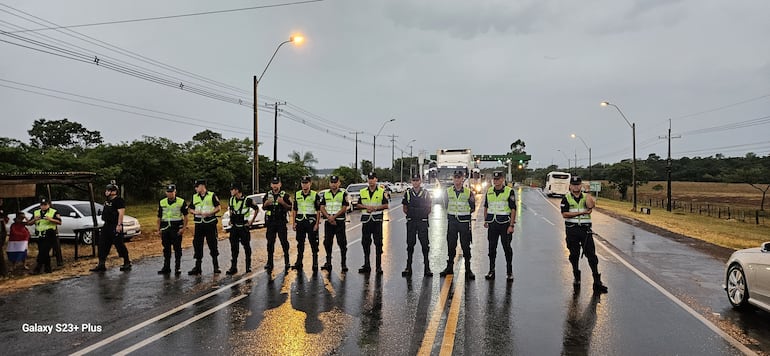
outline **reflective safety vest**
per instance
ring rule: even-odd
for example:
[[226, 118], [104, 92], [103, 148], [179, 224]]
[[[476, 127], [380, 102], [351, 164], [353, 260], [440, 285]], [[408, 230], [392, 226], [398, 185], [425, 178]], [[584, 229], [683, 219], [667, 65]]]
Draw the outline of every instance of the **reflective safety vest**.
[[[214, 193], [208, 190], [203, 198], [198, 194], [194, 194], [192, 202], [194, 209], [204, 213], [208, 213], [212, 212], [215, 208], [213, 203], [213, 199]], [[217, 221], [217, 217], [212, 215], [204, 218], [202, 215], [194, 215], [196, 224], [201, 223], [211, 223]]]
[[[361, 204], [366, 207], [370, 207], [379, 206], [383, 204], [384, 193], [384, 189], [377, 187], [371, 196], [368, 187], [367, 187], [360, 190]], [[378, 221], [382, 221], [383, 214], [383, 210], [378, 210], [370, 213], [364, 210], [361, 216], [361, 222]]]
[[281, 209], [284, 207], [278, 203], [277, 200], [280, 197], [284, 197], [286, 193], [282, 190], [278, 193], [276, 194], [272, 192], [272, 190], [267, 192], [264, 198], [265, 201], [273, 199], [272, 200], [272, 205], [269, 206], [267, 211], [265, 212], [266, 216], [271, 216], [274, 210]]
[[[572, 193], [571, 192], [566, 195], [566, 199], [569, 205], [569, 212], [583, 212], [587, 211], [586, 206], [586, 195], [583, 193], [581, 193], [580, 200], [576, 201]], [[565, 219], [565, 223], [586, 224], [591, 223], [590, 214], [585, 214], [574, 217]]]
[[184, 206], [184, 200], [179, 198], [175, 199], [174, 203], [169, 203], [168, 198], [160, 200], [159, 204], [161, 208], [161, 221], [166, 223], [165, 227], [162, 227], [161, 230], [165, 230], [173, 224], [171, 223], [177, 223], [183, 221], [183, 215], [181, 210]]
[[486, 221], [489, 222], [506, 223], [510, 222], [510, 214], [512, 210], [509, 205], [508, 202], [512, 193], [512, 188], [505, 186], [502, 193], [496, 194], [493, 187], [489, 188], [486, 195], [487, 207], [487, 214]]
[[247, 198], [239, 199], [235, 197], [230, 197], [228, 205], [231, 212], [230, 216], [230, 220], [233, 226], [238, 227], [242, 227], [246, 225], [245, 219], [249, 214], [251, 210], [249, 206], [246, 203]]
[[454, 185], [451, 187], [447, 188], [446, 192], [447, 196], [447, 215], [454, 216], [458, 221], [465, 222], [470, 221], [471, 207], [468, 201], [471, 193], [469, 189], [465, 187], [462, 188], [462, 192], [458, 195], [455, 191]]
[[295, 198], [297, 206], [297, 214], [296, 221], [302, 221], [306, 218], [310, 220], [314, 220], [317, 213], [315, 206], [317, 192], [313, 190], [310, 190], [308, 195], [304, 196], [301, 190], [295, 193]]
[[[47, 220], [42, 219], [35, 222], [37, 232], [40, 233], [44, 232], [48, 230], [54, 230], [57, 228], [56, 224]], [[53, 219], [57, 211], [53, 208], [49, 208], [44, 216], [46, 216]], [[34, 218], [41, 217], [41, 210], [39, 209], [34, 211], [33, 216]]]
[[[342, 208], [346, 191], [344, 189], [340, 188], [335, 196], [330, 190], [325, 192], [324, 195], [325, 208], [327, 213], [332, 216], [338, 213]], [[341, 216], [336, 219], [345, 220], [345, 216]]]

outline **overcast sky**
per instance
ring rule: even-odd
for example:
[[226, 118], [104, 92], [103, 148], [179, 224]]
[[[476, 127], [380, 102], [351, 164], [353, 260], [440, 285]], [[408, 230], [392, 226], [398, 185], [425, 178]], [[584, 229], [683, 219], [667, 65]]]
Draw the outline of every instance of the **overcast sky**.
[[[351, 131], [360, 131], [359, 159], [372, 159], [372, 135], [389, 119], [376, 143], [390, 145], [390, 135], [396, 134], [396, 159], [413, 139], [414, 153], [442, 148], [470, 148], [477, 154], [504, 154], [514, 140], [522, 139], [532, 157], [530, 167], [567, 166], [567, 157], [585, 167], [589, 157], [583, 143], [569, 136], [575, 132], [592, 148], [593, 162], [613, 163], [631, 157], [631, 129], [615, 109], [598, 105], [605, 100], [615, 103], [637, 127], [637, 157], [643, 159], [653, 152], [665, 158], [668, 118], [673, 119], [673, 156], [743, 156], [747, 152], [770, 155], [770, 2], [738, 0], [613, 0], [591, 1], [328, 0], [308, 4], [159, 20], [74, 28], [78, 33], [215, 82], [208, 83], [122, 55], [55, 31], [21, 32], [14, 35], [58, 46], [123, 67], [136, 64], [138, 73], [164, 73], [184, 82], [185, 86], [245, 102], [252, 101], [252, 77], [261, 73], [279, 43], [298, 31], [307, 38], [303, 46], [283, 45], [259, 85], [260, 102], [288, 101], [279, 120], [278, 158], [285, 161], [290, 151], [311, 152], [319, 159], [318, 169], [353, 164], [355, 144]], [[228, 137], [252, 137], [252, 108], [209, 98], [137, 78], [98, 66], [0, 42], [0, 136], [28, 141], [27, 132], [35, 119], [69, 119], [101, 132], [107, 143], [130, 142], [148, 134], [185, 142], [207, 127]], [[35, 1], [3, 1], [0, 5], [0, 30], [34, 29], [42, 26], [19, 18], [14, 8], [63, 26], [174, 15], [284, 3], [292, 0], [254, 1]], [[272, 157], [273, 113], [259, 112], [260, 154]], [[12, 84], [8, 80], [166, 113], [150, 112]], [[10, 89], [6, 85], [153, 116], [147, 117]], [[391, 148], [377, 147], [377, 166], [390, 165]], [[0, 34], [0, 39], [39, 48], [27, 42]]]

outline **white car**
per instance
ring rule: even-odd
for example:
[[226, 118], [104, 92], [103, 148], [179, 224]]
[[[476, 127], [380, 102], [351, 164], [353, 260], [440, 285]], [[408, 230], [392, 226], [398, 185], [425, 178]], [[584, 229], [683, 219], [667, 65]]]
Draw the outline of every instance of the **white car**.
[[354, 183], [347, 186], [346, 190], [348, 194], [348, 200], [351, 205], [351, 212], [354, 208], [354, 206], [358, 201], [360, 197], [360, 191], [363, 189], [368, 187], [368, 183]]
[[[263, 201], [266, 194], [264, 193], [257, 193], [259, 194], [248, 195], [247, 198], [251, 199], [253, 203], [257, 205], [257, 207], [252, 207], [250, 214], [246, 220], [249, 221], [253, 218], [256, 209], [257, 216], [250, 228], [255, 228], [260, 227], [265, 225], [265, 212], [262, 207]], [[222, 226], [225, 231], [229, 231], [231, 227], [230, 222], [230, 214], [229, 209], [222, 214]]]
[[[62, 219], [62, 224], [58, 226], [58, 234], [61, 239], [77, 239], [83, 243], [90, 244], [93, 242], [93, 222], [91, 212], [90, 201], [62, 200], [60, 201], [52, 201], [51, 205], [60, 215]], [[129, 241], [131, 237], [141, 234], [141, 227], [139, 221], [133, 217], [125, 215], [123, 221], [123, 225], [125, 232], [124, 239]], [[104, 225], [101, 215], [104, 208], [102, 204], [95, 203], [96, 212], [98, 217], [97, 221], [100, 228]], [[34, 204], [22, 210], [26, 215], [28, 219], [32, 219], [32, 214], [39, 206], [39, 204]], [[34, 225], [26, 226], [31, 234], [32, 238], [36, 238]], [[15, 214], [9, 214], [9, 222], [13, 221]]]
[[401, 193], [405, 192], [407, 188], [411, 187], [411, 185], [410, 183], [400, 182], [396, 182], [394, 185], [393, 191], [397, 193]]
[[728, 299], [732, 306], [736, 308], [746, 307], [749, 304], [764, 310], [770, 313], [770, 242], [765, 242], [759, 247], [744, 249], [735, 251], [728, 260], [726, 265], [725, 280], [724, 288], [727, 293]]

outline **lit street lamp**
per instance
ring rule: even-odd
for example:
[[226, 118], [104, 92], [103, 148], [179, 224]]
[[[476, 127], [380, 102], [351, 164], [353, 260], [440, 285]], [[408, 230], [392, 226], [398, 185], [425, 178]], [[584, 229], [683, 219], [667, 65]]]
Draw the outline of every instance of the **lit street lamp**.
[[384, 122], [377, 133], [373, 137], [373, 153], [372, 168], [373, 172], [376, 167], [376, 139], [379, 135], [387, 123], [397, 120], [394, 118]]
[[637, 192], [636, 169], [636, 156], [635, 123], [631, 123], [626, 117], [617, 105], [605, 101], [600, 104], [602, 106], [611, 106], [616, 109], [631, 128], [632, 130], [632, 155], [633, 153], [632, 162], [632, 175], [633, 197], [633, 210], [636, 211], [637, 207]]
[[584, 145], [587, 148], [589, 156], [588, 168], [589, 172], [588, 176], [588, 180], [591, 181], [591, 149], [583, 139], [582, 137], [575, 134], [571, 134], [571, 137], [580, 139], [580, 140]]
[[[258, 180], [259, 171], [258, 136], [258, 85], [270, 65], [275, 57], [279, 49], [285, 44], [290, 42], [299, 45], [304, 41], [304, 37], [300, 35], [294, 35], [289, 38], [289, 40], [281, 42], [277, 47], [263, 71], [259, 77], [254, 76], [253, 83], [254, 90], [253, 103], [253, 115], [254, 119], [253, 128], [253, 156], [252, 179], [252, 187], [253, 193], [259, 193], [259, 178]], [[277, 138], [277, 132], [276, 134], [276, 140]]]

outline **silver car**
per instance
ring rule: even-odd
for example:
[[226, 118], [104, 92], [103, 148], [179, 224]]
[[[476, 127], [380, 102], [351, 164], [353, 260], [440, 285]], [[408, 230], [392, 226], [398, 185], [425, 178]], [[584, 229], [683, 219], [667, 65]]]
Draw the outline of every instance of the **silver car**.
[[368, 187], [368, 183], [355, 183], [347, 186], [346, 191], [347, 191], [349, 204], [351, 204], [351, 212], [354, 206], [360, 198], [360, 191], [363, 189]]
[[736, 308], [746, 307], [748, 305], [753, 305], [770, 313], [770, 242], [765, 242], [759, 247], [738, 250], [733, 253], [727, 262], [726, 267], [724, 288], [727, 293], [728, 299], [732, 306]]
[[[60, 215], [62, 219], [62, 224], [57, 227], [58, 234], [61, 239], [77, 239], [86, 244], [91, 244], [93, 241], [92, 231], [93, 225], [90, 203], [89, 201], [61, 200], [51, 202], [52, 208], [56, 210]], [[138, 220], [132, 216], [125, 215], [123, 221], [123, 226], [125, 232], [124, 239], [128, 240], [132, 237], [141, 234], [141, 226]], [[104, 208], [102, 204], [95, 203], [96, 212], [98, 217], [97, 221], [99, 227], [103, 227], [104, 223], [101, 217]], [[28, 219], [32, 219], [32, 214], [39, 206], [39, 204], [34, 204], [22, 210]], [[34, 225], [27, 226], [31, 234], [32, 238], [36, 238]], [[13, 221], [15, 214], [9, 214], [9, 220]]]
[[[257, 216], [253, 223], [250, 227], [250, 229], [259, 227], [265, 225], [265, 212], [262, 208], [263, 200], [266, 194], [264, 193], [260, 193], [256, 194], [248, 195], [246, 199], [251, 199], [253, 203], [257, 205], [256, 209], [253, 206], [249, 216], [245, 220], [250, 221], [254, 215], [255, 209]], [[229, 209], [223, 213], [222, 218], [222, 226], [225, 231], [229, 231], [231, 227], [230, 222], [230, 214]]]

